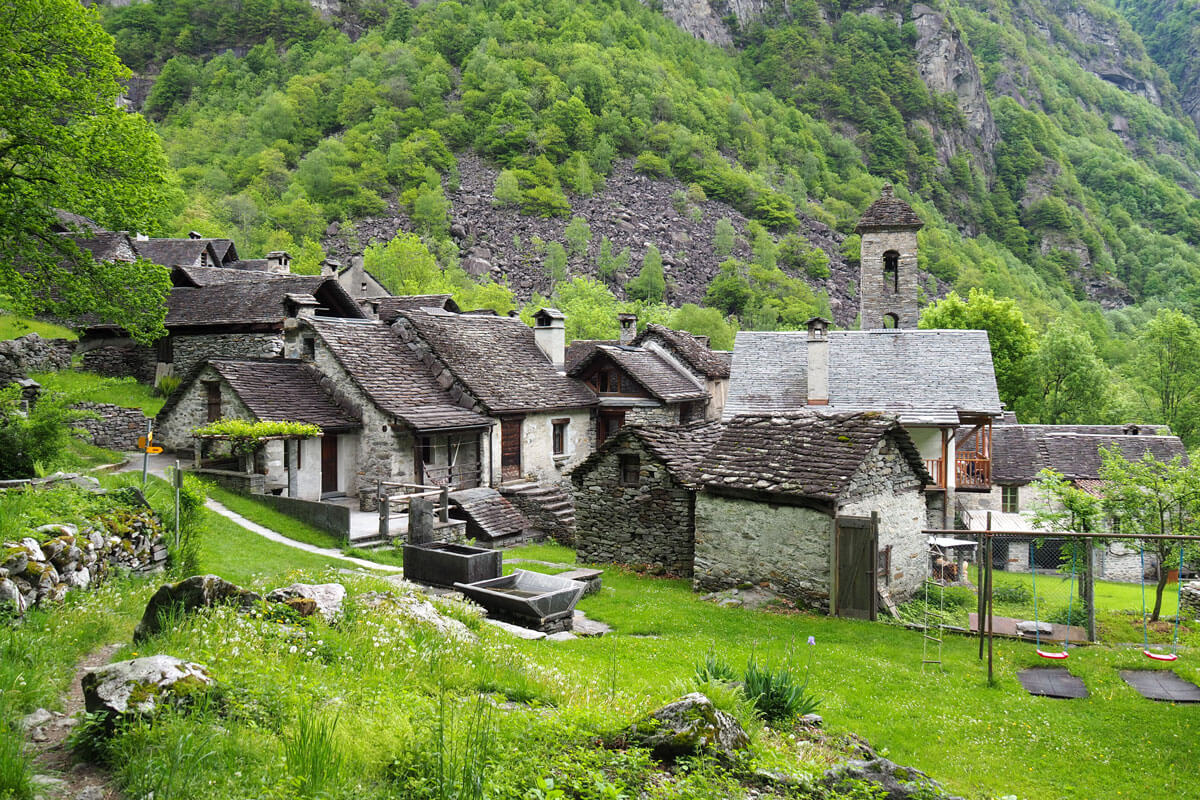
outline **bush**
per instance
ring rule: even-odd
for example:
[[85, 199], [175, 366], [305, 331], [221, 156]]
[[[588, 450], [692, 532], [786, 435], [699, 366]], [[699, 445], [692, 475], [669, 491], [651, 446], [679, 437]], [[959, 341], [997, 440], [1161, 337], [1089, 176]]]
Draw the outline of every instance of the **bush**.
[[41, 397], [28, 413], [24, 412], [20, 387], [14, 384], [0, 390], [0, 479], [14, 479], [34, 477], [40, 467], [48, 470], [63, 453], [70, 435], [69, 422], [80, 415], [67, 410], [63, 396], [55, 394]]
[[767, 722], [785, 720], [814, 712], [819, 705], [819, 700], [807, 691], [808, 677], [799, 683], [787, 667], [773, 669], [759, 664], [752, 656], [746, 667], [743, 692], [753, 701], [756, 709]]
[[1088, 608], [1081, 602], [1071, 604], [1069, 611], [1067, 607], [1061, 607], [1044, 616], [1044, 621], [1054, 624], [1070, 625], [1080, 627], [1086, 627], [1088, 622]]
[[662, 157], [652, 152], [646, 151], [638, 155], [635, 164], [635, 171], [644, 174], [656, 177], [668, 177], [671, 173], [670, 164]]
[[993, 602], [997, 602], [1019, 604], [1024, 604], [1029, 603], [1032, 599], [1032, 595], [1029, 588], [1021, 584], [1014, 584], [1005, 586], [994, 586], [992, 592], [992, 596]]
[[155, 394], [162, 397], [170, 397], [181, 384], [183, 380], [179, 377], [174, 375], [165, 375], [159, 379], [154, 389]]

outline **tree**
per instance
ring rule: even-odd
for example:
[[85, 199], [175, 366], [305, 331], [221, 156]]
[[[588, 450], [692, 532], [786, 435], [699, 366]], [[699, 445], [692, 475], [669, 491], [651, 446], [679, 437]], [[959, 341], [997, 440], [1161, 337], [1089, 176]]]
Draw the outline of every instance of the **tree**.
[[1110, 372], [1098, 358], [1092, 339], [1087, 333], [1065, 317], [1054, 322], [1041, 338], [1033, 362], [1031, 391], [1027, 399], [1026, 411], [1039, 422], [1047, 424], [1082, 423], [1104, 419], [1109, 403]]
[[667, 324], [673, 329], [686, 331], [696, 335], [709, 337], [710, 347], [715, 350], [733, 350], [736, 329], [714, 308], [704, 308], [690, 303], [686, 303], [672, 313]]
[[503, 170], [497, 175], [493, 194], [496, 206], [515, 206], [521, 202], [521, 191], [517, 175], [511, 170]]
[[563, 312], [566, 318], [566, 337], [569, 342], [578, 339], [616, 339], [619, 335], [619, 327], [617, 319], [618, 303], [610, 289], [602, 283], [589, 278], [580, 276], [556, 287], [554, 302], [556, 307]]
[[586, 256], [591, 237], [591, 230], [585, 218], [577, 215], [571, 218], [564, 231], [564, 236], [570, 253], [573, 257], [581, 258]]
[[650, 245], [644, 257], [642, 267], [637, 276], [626, 284], [626, 292], [631, 299], [651, 303], [659, 303], [663, 302], [666, 285], [665, 281], [661, 254], [656, 246]]
[[972, 288], [965, 301], [955, 292], [950, 292], [945, 298], [930, 305], [922, 312], [918, 327], [925, 329], [952, 329], [987, 330], [1000, 397], [1010, 408], [1015, 407], [1017, 399], [1028, 391], [1030, 359], [1036, 349], [1037, 341], [1033, 329], [1029, 326], [1015, 301], [1008, 299], [997, 299], [991, 293]]
[[[1104, 507], [1114, 521], [1120, 535], [1136, 538], [1143, 534], [1162, 535], [1193, 535], [1200, 531], [1200, 471], [1177, 455], [1169, 462], [1160, 461], [1147, 451], [1140, 460], [1129, 461], [1116, 449], [1101, 448], [1101, 478], [1105, 481]], [[1150, 621], [1158, 621], [1170, 565], [1178, 562], [1182, 542], [1142, 539], [1140, 544], [1146, 551], [1154, 554], [1157, 564], [1156, 598]]]
[[380, 281], [389, 292], [398, 295], [444, 293], [451, 293], [454, 288], [446, 278], [436, 261], [419, 237], [412, 233], [400, 232], [388, 243], [368, 246], [364, 252], [364, 268]]
[[1192, 319], [1173, 309], [1161, 309], [1138, 337], [1136, 354], [1133, 360], [1133, 376], [1148, 407], [1190, 444], [1195, 424], [1196, 402], [1200, 397], [1200, 327]]
[[90, 217], [108, 229], [158, 232], [180, 196], [172, 186], [161, 144], [146, 119], [119, 109], [116, 102], [130, 73], [115, 56], [112, 39], [100, 27], [96, 10], [83, 8], [76, 0], [16, 0], [5, 5], [0, 30], [0, 203], [0, 294], [7, 294], [21, 310], [73, 318], [89, 312], [127, 328], [138, 339], [149, 340], [162, 333], [165, 290], [160, 270], [148, 269], [149, 284], [138, 279], [138, 271], [101, 269], [70, 238], [54, 235], [55, 209], [64, 209]]
[[729, 218], [721, 218], [715, 223], [713, 245], [715, 254], [719, 257], [726, 258], [732, 255], [735, 244], [736, 231], [732, 223]]
[[562, 244], [556, 241], [552, 241], [545, 244], [545, 253], [543, 265], [547, 275], [555, 284], [566, 279], [567, 273], [567, 258], [566, 251]]

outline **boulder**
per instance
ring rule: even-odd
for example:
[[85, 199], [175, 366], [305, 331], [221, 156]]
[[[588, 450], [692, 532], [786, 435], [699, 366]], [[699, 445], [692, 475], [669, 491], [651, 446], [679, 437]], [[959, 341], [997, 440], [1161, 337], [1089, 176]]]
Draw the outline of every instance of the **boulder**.
[[[333, 624], [341, 615], [343, 603], [346, 596], [346, 588], [338, 583], [329, 583], [316, 585], [296, 583], [289, 586], [272, 590], [265, 598], [268, 602], [276, 602], [287, 603], [304, 616], [319, 613], [327, 623]], [[304, 600], [311, 601], [308, 603], [295, 602]]]
[[214, 683], [204, 666], [167, 655], [155, 655], [110, 664], [88, 672], [83, 677], [81, 682], [86, 710], [91, 713], [121, 716], [131, 714], [152, 715], [161, 705], [182, 703], [198, 693], [205, 691]]
[[852, 760], [827, 771], [822, 782], [828, 788], [834, 791], [843, 790], [852, 791], [863, 782], [873, 784], [880, 789], [869, 796], [881, 800], [903, 800], [934, 797], [946, 800], [963, 800], [944, 793], [940, 785], [919, 770], [898, 765], [885, 758], [876, 757], [868, 760]]
[[16, 584], [11, 580], [5, 578], [0, 580], [0, 612], [8, 612], [18, 617], [23, 615], [27, 608], [27, 601]]
[[23, 573], [29, 561], [29, 552], [22, 546], [5, 543], [0, 551], [0, 568], [4, 569], [7, 575], [18, 575]]
[[134, 632], [134, 642], [141, 641], [162, 631], [160, 618], [165, 614], [186, 613], [224, 603], [230, 603], [245, 607], [251, 606], [260, 600], [260, 596], [214, 575], [200, 575], [187, 578], [175, 584], [165, 584], [158, 589], [148, 602], [142, 618]]
[[389, 593], [370, 592], [356, 598], [363, 607], [374, 610], [383, 610], [417, 623], [430, 625], [447, 637], [461, 641], [475, 641], [476, 637], [466, 625], [459, 621], [443, 614], [429, 602], [412, 595], [397, 595]]
[[27, 555], [30, 560], [41, 561], [45, 561], [46, 557], [43, 552], [37, 540], [27, 536], [20, 541], [20, 546], [25, 549]]
[[710, 699], [700, 693], [692, 693], [659, 709], [629, 728], [629, 738], [636, 743], [651, 750], [655, 758], [664, 761], [671, 761], [680, 756], [706, 751], [729, 760], [749, 746], [749, 737], [734, 717], [716, 708]]

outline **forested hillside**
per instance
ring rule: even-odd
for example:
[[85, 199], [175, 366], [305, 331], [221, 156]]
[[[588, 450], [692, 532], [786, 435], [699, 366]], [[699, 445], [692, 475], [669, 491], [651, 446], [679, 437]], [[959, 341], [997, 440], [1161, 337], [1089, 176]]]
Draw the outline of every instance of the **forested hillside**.
[[[1031, 421], [1165, 418], [1187, 433], [1197, 396], [1177, 408], [1134, 365], [1135, 342], [1164, 305], [1179, 310], [1185, 345], [1200, 350], [1194, 319], [1200, 312], [1200, 138], [1187, 112], [1186, 69], [1163, 69], [1178, 41], [1191, 35], [1186, 11], [1153, 2], [1118, 4], [1148, 37], [1149, 49], [1119, 11], [1094, 0], [908, 3], [820, 2], [712, 4], [704, 16], [693, 3], [475, 1], [422, 3], [261, 1], [154, 0], [103, 11], [121, 58], [152, 85], [144, 99], [187, 198], [173, 230], [233, 236], [247, 253], [289, 248], [308, 271], [330, 254], [343, 259], [365, 248], [368, 266], [399, 290], [452, 288], [468, 303], [502, 308], [548, 294], [574, 314], [573, 335], [611, 336], [617, 301], [636, 303], [647, 319], [670, 319], [729, 340], [730, 326], [789, 329], [816, 312], [855, 324], [856, 218], [886, 182], [894, 182], [928, 223], [921, 235], [924, 299], [979, 289], [1015, 301], [1024, 322], [1005, 399]], [[1176, 38], [1138, 22], [1137, 13], [1164, 18], [1170, 11]], [[697, 39], [682, 28], [730, 44], [722, 48]]]

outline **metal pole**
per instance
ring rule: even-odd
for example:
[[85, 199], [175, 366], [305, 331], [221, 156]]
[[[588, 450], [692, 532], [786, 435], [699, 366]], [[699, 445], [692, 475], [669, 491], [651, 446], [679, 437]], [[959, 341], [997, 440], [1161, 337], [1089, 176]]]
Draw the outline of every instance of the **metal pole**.
[[141, 479], [142, 486], [145, 486], [147, 479], [149, 449], [152, 445], [153, 420], [148, 418], [145, 441], [145, 447], [143, 453], [143, 463]]
[[992, 590], [993, 571], [992, 564], [992, 538], [988, 536], [986, 548], [986, 557], [987, 575], [986, 586], [987, 626], [988, 634], [987, 638], [988, 644], [988, 681], [990, 686], [994, 681], [993, 668], [994, 609]]
[[180, 497], [182, 482], [182, 474], [180, 468], [180, 462], [176, 459], [175, 466], [175, 471], [173, 476], [174, 490], [175, 532], [175, 547], [178, 548], [180, 540]]
[[388, 538], [389, 530], [389, 503], [383, 492], [381, 480], [377, 480], [377, 502], [379, 518], [378, 523], [378, 534], [385, 542]]

